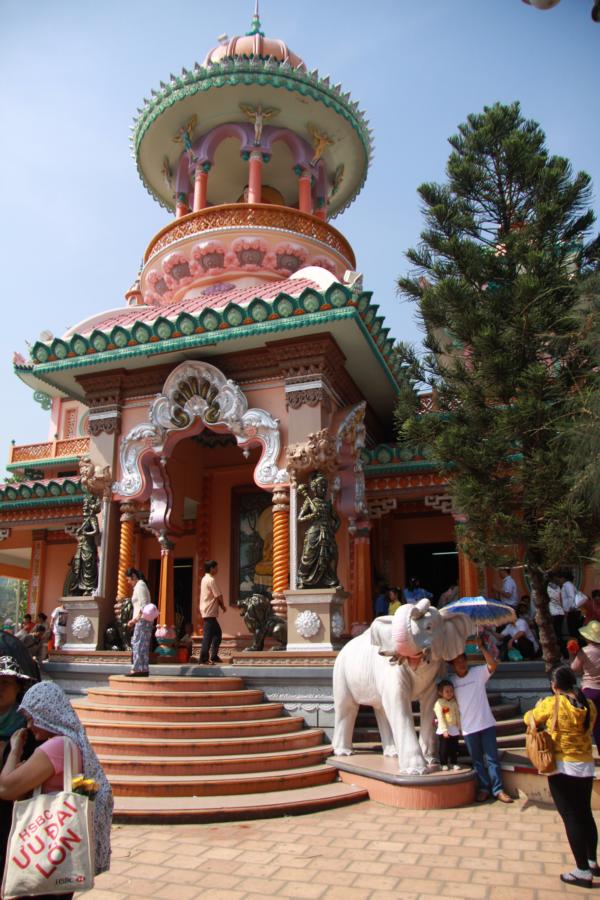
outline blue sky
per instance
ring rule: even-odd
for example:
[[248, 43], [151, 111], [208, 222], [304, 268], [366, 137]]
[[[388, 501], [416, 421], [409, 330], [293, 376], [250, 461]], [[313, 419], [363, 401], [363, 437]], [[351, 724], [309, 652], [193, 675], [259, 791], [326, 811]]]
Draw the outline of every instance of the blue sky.
[[[129, 126], [142, 98], [172, 73], [201, 61], [220, 33], [243, 34], [249, 27], [254, 0], [170, 0], [169, 4], [145, 0], [0, 0], [0, 257], [2, 264], [2, 327], [0, 331], [0, 389], [3, 402], [3, 444], [46, 440], [49, 420], [12, 372], [12, 350], [24, 352], [45, 328], [58, 335], [89, 314], [121, 305], [149, 239], [169, 220], [167, 214], [144, 191], [129, 154]], [[349, 210], [332, 222], [351, 240], [367, 288], [373, 291], [394, 337], [415, 341], [421, 339], [412, 307], [395, 297], [395, 278], [408, 269], [403, 252], [417, 241], [422, 224], [416, 188], [424, 180], [442, 180], [449, 149], [446, 139], [467, 116], [494, 102], [520, 100], [525, 115], [538, 120], [546, 132], [550, 149], [591, 174], [595, 187], [594, 208], [600, 213], [600, 120], [599, 111], [600, 27], [590, 20], [591, 0], [563, 0], [554, 10], [543, 13], [515, 0], [303, 0], [261, 0], [261, 19], [267, 35], [282, 38], [312, 67], [340, 82], [366, 111], [375, 135], [375, 157], [364, 189]]]

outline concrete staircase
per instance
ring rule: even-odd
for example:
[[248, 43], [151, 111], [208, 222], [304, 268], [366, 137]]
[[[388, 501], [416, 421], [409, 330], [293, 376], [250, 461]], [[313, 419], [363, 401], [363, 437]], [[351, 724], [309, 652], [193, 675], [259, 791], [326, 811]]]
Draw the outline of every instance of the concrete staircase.
[[[489, 692], [488, 697], [497, 725], [497, 738], [499, 750], [525, 748], [525, 726], [518, 701], [504, 699], [500, 694]], [[365, 750], [375, 750], [380, 749], [380, 738], [373, 710], [369, 707], [361, 707], [356, 723], [354, 733], [354, 747]], [[418, 731], [420, 716], [418, 709], [418, 704], [413, 704], [413, 714]], [[466, 754], [466, 748], [461, 741], [461, 754]]]
[[305, 728], [302, 716], [286, 716], [282, 703], [265, 702], [262, 691], [245, 689], [241, 677], [166, 677], [132, 678], [111, 674], [108, 686], [90, 688], [86, 697], [73, 702], [108, 777], [115, 796], [115, 822], [151, 821], [178, 822], [219, 821], [309, 812], [366, 799], [367, 792], [337, 781], [337, 772], [323, 762], [332, 753], [320, 728]]

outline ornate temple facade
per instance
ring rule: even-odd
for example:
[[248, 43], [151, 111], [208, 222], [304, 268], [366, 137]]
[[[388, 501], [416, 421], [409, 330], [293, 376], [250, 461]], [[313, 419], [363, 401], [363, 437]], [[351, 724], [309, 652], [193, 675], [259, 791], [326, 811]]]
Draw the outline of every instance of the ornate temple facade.
[[339, 580], [346, 593], [341, 630], [372, 619], [372, 598], [378, 582], [403, 585], [412, 573], [437, 594], [459, 576], [462, 593], [476, 593], [480, 573], [455, 551], [453, 514], [444, 478], [422, 452], [394, 445], [392, 416], [399, 385], [392, 339], [359, 273], [353, 249], [332, 221], [356, 198], [365, 181], [372, 152], [372, 136], [363, 112], [343, 89], [307, 66], [283, 41], [266, 38], [256, 15], [248, 34], [219, 43], [200, 63], [163, 83], [139, 109], [132, 135], [132, 150], [144, 188], [164, 207], [166, 224], [147, 246], [139, 274], [120, 307], [92, 313], [60, 337], [35, 341], [29, 360], [15, 354], [15, 371], [49, 412], [49, 440], [10, 449], [8, 482], [0, 487], [0, 574], [29, 578], [29, 611], [51, 611], [62, 594], [69, 565], [81, 539], [84, 497], [97, 496], [99, 567], [94, 599], [100, 613], [92, 634], [70, 634], [70, 642], [99, 647], [116, 598], [128, 594], [124, 571], [133, 564], [146, 574], [164, 624], [198, 623], [198, 586], [205, 558], [219, 560], [219, 578], [228, 606], [222, 621], [225, 634], [242, 645], [248, 636], [236, 603], [256, 590], [271, 593], [276, 610], [286, 612], [286, 593], [297, 588], [297, 564], [302, 535], [297, 524], [298, 489], [315, 469], [325, 473], [340, 522], [337, 538]]

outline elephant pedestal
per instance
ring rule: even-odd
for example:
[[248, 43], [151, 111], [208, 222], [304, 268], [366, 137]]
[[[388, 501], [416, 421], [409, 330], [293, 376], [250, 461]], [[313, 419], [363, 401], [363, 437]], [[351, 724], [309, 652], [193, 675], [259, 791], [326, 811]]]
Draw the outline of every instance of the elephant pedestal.
[[417, 776], [407, 776], [399, 773], [396, 759], [372, 753], [359, 753], [350, 757], [330, 757], [326, 762], [337, 769], [341, 781], [366, 789], [370, 799], [388, 806], [404, 809], [443, 809], [454, 808], [474, 803], [476, 794], [476, 780], [474, 772], [470, 769], [453, 772], [438, 772]]
[[287, 651], [328, 651], [339, 649], [345, 628], [344, 617], [344, 602], [349, 595], [341, 589], [329, 588], [316, 588], [284, 591], [287, 604], [287, 630], [288, 636]]

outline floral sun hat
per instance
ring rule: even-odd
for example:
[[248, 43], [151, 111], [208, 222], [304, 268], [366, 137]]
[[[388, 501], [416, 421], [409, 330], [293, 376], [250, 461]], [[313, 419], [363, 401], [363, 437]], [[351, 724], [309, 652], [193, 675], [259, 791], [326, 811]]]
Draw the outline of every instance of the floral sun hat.
[[6, 655], [0, 657], [0, 677], [11, 677], [31, 685], [34, 679], [25, 674], [17, 662], [12, 656]]

